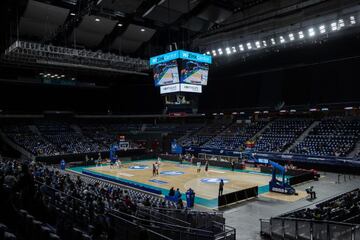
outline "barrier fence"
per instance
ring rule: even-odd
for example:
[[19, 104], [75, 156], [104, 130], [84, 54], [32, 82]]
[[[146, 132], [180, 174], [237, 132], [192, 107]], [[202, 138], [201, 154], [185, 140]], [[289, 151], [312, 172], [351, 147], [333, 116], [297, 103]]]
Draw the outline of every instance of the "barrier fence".
[[255, 186], [255, 187], [244, 189], [239, 191], [233, 192], [219, 196], [218, 199], [218, 207], [223, 206], [236, 202], [248, 199], [249, 198], [255, 197], [258, 196], [258, 186]]
[[327, 221], [322, 221], [303, 219], [292, 218], [278, 217], [268, 219], [260, 219], [260, 231], [261, 235], [269, 237], [272, 239], [277, 240], [299, 239], [306, 240], [360, 240], [360, 226], [355, 224], [343, 223]]

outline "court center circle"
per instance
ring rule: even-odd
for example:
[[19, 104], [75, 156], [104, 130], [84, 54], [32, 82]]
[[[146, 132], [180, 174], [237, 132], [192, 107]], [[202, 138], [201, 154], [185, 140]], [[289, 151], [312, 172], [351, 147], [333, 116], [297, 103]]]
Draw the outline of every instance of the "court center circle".
[[134, 166], [130, 166], [129, 169], [136, 170], [144, 170], [150, 168], [146, 165], [136, 165]]
[[[201, 182], [206, 183], [220, 183], [221, 179], [222, 178], [204, 178], [200, 180]], [[229, 179], [222, 179], [224, 183], [228, 183], [229, 181]]]
[[162, 175], [166, 175], [173, 176], [183, 175], [185, 173], [181, 171], [163, 171], [159, 173]]

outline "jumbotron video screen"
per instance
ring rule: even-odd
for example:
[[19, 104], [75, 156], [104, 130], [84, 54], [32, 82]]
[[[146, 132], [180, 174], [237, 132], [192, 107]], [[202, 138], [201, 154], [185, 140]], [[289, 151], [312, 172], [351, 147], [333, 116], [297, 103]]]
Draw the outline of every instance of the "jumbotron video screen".
[[155, 86], [161, 86], [179, 83], [179, 78], [178, 65], [176, 60], [172, 60], [172, 61], [165, 62], [157, 64], [153, 68], [154, 82]]
[[207, 85], [209, 68], [209, 64], [202, 62], [195, 61], [189, 60], [183, 60], [182, 62], [182, 66], [180, 74], [180, 81], [181, 83], [185, 83], [199, 85]]

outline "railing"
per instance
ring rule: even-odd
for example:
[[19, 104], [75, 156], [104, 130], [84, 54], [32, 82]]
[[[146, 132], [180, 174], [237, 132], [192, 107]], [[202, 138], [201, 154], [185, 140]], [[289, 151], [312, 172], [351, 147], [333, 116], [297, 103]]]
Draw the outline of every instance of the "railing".
[[314, 240], [359, 240], [360, 238], [360, 226], [355, 224], [343, 223], [328, 221], [321, 221], [305, 219], [278, 217], [269, 219], [260, 219], [261, 230], [260, 231], [261, 235], [270, 237], [272, 239], [291, 239]]

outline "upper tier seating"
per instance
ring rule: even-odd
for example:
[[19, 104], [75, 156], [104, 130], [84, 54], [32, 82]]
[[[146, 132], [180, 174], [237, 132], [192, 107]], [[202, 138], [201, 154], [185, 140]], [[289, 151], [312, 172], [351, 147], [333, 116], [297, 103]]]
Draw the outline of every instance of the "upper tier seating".
[[261, 152], [282, 152], [292, 145], [295, 141], [311, 124], [314, 120], [304, 119], [300, 119], [287, 118], [283, 119], [277, 119], [272, 122], [258, 138], [256, 141], [255, 150]]
[[202, 146], [202, 147], [206, 148], [219, 149], [233, 150], [241, 148], [245, 148], [245, 142], [251, 138], [265, 126], [268, 123], [264, 121], [258, 121], [260, 122], [244, 123], [235, 123], [233, 124], [219, 135], [213, 138]]
[[360, 130], [360, 119], [334, 118], [328, 118], [322, 120], [319, 125], [312, 129], [307, 137], [302, 141], [295, 146], [290, 152], [293, 153], [308, 155], [329, 156], [339, 156], [343, 157], [350, 153], [354, 148], [356, 144], [359, 140]]

